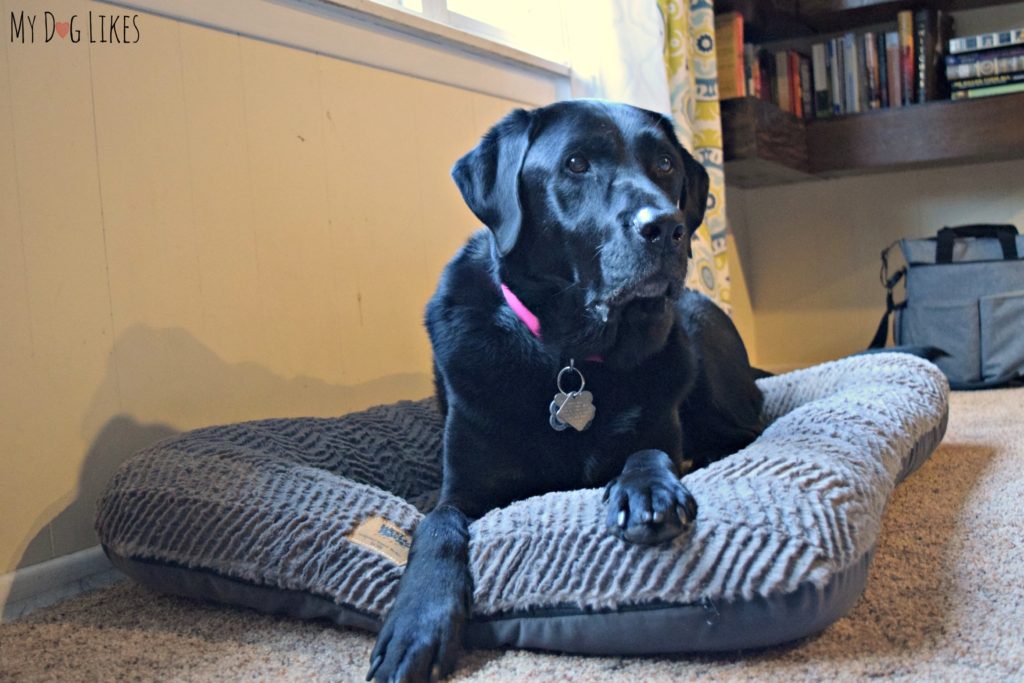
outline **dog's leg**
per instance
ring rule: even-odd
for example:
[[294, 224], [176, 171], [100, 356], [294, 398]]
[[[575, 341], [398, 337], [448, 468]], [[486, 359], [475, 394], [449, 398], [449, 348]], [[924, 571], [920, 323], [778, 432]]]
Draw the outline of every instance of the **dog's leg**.
[[697, 517], [697, 503], [680, 481], [680, 474], [669, 456], [664, 451], [649, 449], [634, 453], [628, 458], [621, 475], [607, 485], [603, 496], [607, 506], [607, 524], [612, 531], [627, 541], [644, 544], [656, 544], [670, 540], [687, 529]]
[[423, 518], [414, 533], [408, 562], [400, 582], [397, 596], [387, 616], [372, 653], [368, 681], [375, 678], [377, 682], [438, 680], [452, 671], [462, 644], [462, 628], [470, 609], [472, 586], [468, 566], [469, 522], [465, 514], [454, 506], [442, 503]]

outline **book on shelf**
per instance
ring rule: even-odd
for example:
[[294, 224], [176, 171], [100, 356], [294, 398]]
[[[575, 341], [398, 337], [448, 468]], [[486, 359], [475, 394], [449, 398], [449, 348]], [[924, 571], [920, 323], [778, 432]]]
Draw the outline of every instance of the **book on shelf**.
[[963, 53], [1024, 44], [1024, 28], [1014, 28], [1009, 30], [955, 38], [950, 40], [948, 54], [953, 55]]
[[1024, 45], [976, 52], [956, 54], [947, 56], [945, 74], [949, 81], [954, 81], [1024, 71]]
[[915, 101], [914, 48], [913, 12], [908, 9], [897, 13], [897, 30], [899, 38], [900, 75], [901, 87], [901, 104], [906, 105]]
[[984, 88], [1015, 83], [1024, 82], [1024, 71], [1019, 72], [954, 81], [951, 86], [953, 92], [968, 90], [976, 88]]
[[952, 33], [953, 22], [950, 13], [931, 9], [920, 9], [913, 14], [914, 34], [914, 52], [916, 81], [915, 85], [916, 101], [922, 102], [948, 98], [949, 90], [944, 68], [944, 54]]
[[1024, 92], [1024, 82], [1016, 82], [1000, 85], [953, 91], [951, 98], [956, 100], [963, 99], [973, 99], [1013, 93]]
[[857, 45], [856, 36], [852, 33], [846, 33], [842, 39], [842, 53], [845, 101], [845, 113], [858, 113], [862, 112], [861, 83], [860, 75], [862, 67]]
[[744, 45], [743, 16], [736, 11], [715, 16], [716, 53], [719, 94], [721, 100], [747, 96], [744, 62]]
[[824, 118], [832, 115], [831, 84], [828, 75], [827, 58], [827, 49], [824, 43], [815, 43], [812, 47], [811, 61], [812, 65], [813, 99], [813, 110], [817, 118]]
[[875, 32], [867, 32], [861, 38], [863, 46], [865, 79], [867, 91], [867, 107], [871, 109], [881, 108], [882, 102], [880, 84], [881, 79], [877, 41]]
[[783, 51], [774, 54], [774, 80], [772, 93], [774, 102], [784, 111], [793, 113], [792, 96], [790, 90], [790, 79], [788, 53]]
[[814, 110], [814, 88], [812, 72], [811, 59], [809, 56], [802, 54], [797, 54], [798, 60], [798, 71], [801, 90], [801, 114], [803, 118], [812, 118]]
[[806, 57], [792, 50], [787, 51], [788, 78], [791, 85], [789, 89], [792, 113], [799, 118], [805, 118], [805, 110], [809, 116], [810, 110], [805, 109], [806, 94], [813, 86], [806, 78], [810, 73], [803, 68]]
[[885, 48], [887, 72], [888, 98], [890, 107], [896, 107], [902, 105], [902, 71], [900, 54], [899, 37], [898, 33], [894, 31], [885, 32]]
[[774, 64], [774, 56], [764, 49], [757, 49], [756, 52], [757, 64], [756, 64], [759, 75], [757, 82], [759, 87], [757, 91], [751, 94], [754, 96], [767, 101], [773, 101], [775, 65]]
[[842, 57], [843, 53], [839, 39], [833, 37], [828, 44], [828, 56], [829, 54], [828, 66], [833, 95], [833, 114], [838, 115], [845, 114], [845, 82]]
[[886, 34], [883, 32], [878, 32], [875, 37], [876, 47], [876, 55], [878, 62], [878, 78], [879, 100], [881, 108], [888, 108], [890, 105], [889, 97], [888, 68], [888, 58], [886, 48]]
[[746, 96], [757, 96], [761, 89], [761, 71], [756, 53], [757, 49], [755, 45], [747, 43], [743, 45], [743, 56], [745, 87], [745, 92]]

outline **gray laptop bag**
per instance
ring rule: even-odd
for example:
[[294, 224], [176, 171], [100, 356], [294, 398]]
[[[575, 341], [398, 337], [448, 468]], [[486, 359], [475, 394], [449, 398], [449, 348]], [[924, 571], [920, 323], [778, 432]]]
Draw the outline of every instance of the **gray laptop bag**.
[[[946, 353], [934, 361], [947, 376], [953, 389], [987, 388], [1022, 382], [1024, 374], [1024, 239], [1013, 225], [968, 225], [940, 230], [935, 238], [898, 241], [906, 266], [890, 275], [888, 266], [889, 246], [882, 254], [882, 281], [887, 290], [887, 309], [870, 347], [881, 348], [886, 343], [889, 314], [893, 312], [893, 339], [897, 346], [935, 347]], [[905, 299], [898, 303], [894, 302], [893, 289], [905, 276]]]

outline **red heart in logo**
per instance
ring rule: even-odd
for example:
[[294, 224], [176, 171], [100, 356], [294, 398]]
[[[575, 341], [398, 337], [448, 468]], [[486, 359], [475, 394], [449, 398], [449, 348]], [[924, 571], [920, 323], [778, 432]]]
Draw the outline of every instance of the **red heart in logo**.
[[69, 22], [57, 22], [55, 25], [56, 31], [60, 36], [61, 38], [65, 38], [69, 31]]

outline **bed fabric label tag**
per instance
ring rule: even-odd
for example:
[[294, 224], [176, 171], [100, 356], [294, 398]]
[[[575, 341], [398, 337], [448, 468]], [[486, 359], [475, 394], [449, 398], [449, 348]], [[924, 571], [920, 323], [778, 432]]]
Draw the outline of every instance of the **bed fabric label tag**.
[[361, 546], [386, 557], [400, 566], [404, 566], [407, 562], [409, 549], [411, 544], [411, 536], [399, 527], [379, 516], [371, 516], [361, 522], [346, 538]]

